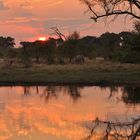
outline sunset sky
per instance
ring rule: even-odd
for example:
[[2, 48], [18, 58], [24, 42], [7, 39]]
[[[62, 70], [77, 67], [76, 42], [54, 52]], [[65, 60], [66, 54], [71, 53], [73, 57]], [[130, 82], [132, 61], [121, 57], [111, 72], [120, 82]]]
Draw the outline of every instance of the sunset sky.
[[120, 19], [117, 20], [113, 23], [106, 26], [103, 21], [97, 22], [99, 23], [94, 23], [93, 21], [89, 20], [89, 14], [84, 14], [86, 7], [79, 2], [79, 0], [0, 0], [0, 35], [5, 36], [11, 36], [15, 38], [16, 38], [16, 42], [22, 41], [25, 40], [29, 40], [31, 41], [39, 38], [40, 37], [48, 37], [51, 32], [50, 27], [54, 26], [58, 26], [63, 32], [68, 34], [75, 30], [79, 31], [81, 34], [81, 36], [87, 35], [99, 35], [104, 32], [108, 31], [113, 32], [118, 32], [123, 30], [127, 30], [131, 29], [131, 23], [126, 23], [126, 24]]

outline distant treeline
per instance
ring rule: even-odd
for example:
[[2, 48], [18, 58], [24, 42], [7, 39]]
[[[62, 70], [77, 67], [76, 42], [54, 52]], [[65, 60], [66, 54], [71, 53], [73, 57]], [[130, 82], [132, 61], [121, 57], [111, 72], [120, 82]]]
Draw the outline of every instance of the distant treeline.
[[101, 57], [105, 59], [105, 60], [116, 61], [123, 63], [140, 63], [140, 22], [136, 21], [134, 25], [134, 30], [130, 32], [122, 32], [117, 34], [115, 33], [111, 33], [107, 32], [103, 34], [99, 37], [92, 36], [88, 36], [81, 38], [78, 32], [74, 32], [64, 39], [61, 38], [61, 37], [57, 39], [53, 38], [49, 38], [48, 40], [44, 41], [24, 42], [20, 42], [21, 47], [17, 48], [14, 48], [15, 43], [14, 38], [10, 37], [0, 37], [0, 57], [3, 58], [22, 60], [20, 61], [24, 63], [37, 62], [35, 63], [45, 62], [49, 64], [56, 63], [62, 63], [60, 64], [71, 62], [69, 63], [73, 63], [76, 57], [79, 56], [87, 57], [90, 59]]

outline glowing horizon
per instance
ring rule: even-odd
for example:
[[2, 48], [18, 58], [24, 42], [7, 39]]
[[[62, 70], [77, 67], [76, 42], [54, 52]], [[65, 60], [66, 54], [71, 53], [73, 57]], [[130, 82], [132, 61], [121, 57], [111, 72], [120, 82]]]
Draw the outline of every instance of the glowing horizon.
[[48, 39], [45, 37], [39, 37], [38, 40], [41, 41], [46, 41]]
[[18, 42], [22, 41], [20, 40], [26, 41], [30, 41], [35, 38], [39, 36], [50, 36], [51, 31], [50, 30], [51, 27], [57, 26], [61, 29], [60, 30], [67, 34], [76, 30], [80, 32], [81, 36], [89, 35], [98, 36], [102, 33], [109, 31], [112, 32], [119, 32], [123, 30], [129, 30], [131, 25], [131, 21], [128, 25], [118, 24], [121, 20], [119, 19], [115, 22], [114, 22], [109, 25], [105, 25], [103, 20], [97, 23], [95, 23], [91, 20], [89, 20], [90, 15], [88, 14], [83, 14], [86, 9], [86, 7], [85, 6], [81, 4], [79, 0], [70, 0], [72, 1], [64, 0], [32, 0], [28, 1], [22, 0], [1, 0], [0, 3], [0, 17], [1, 15], [0, 24], [0, 34], [3, 36], [11, 36], [15, 38], [17, 43]]

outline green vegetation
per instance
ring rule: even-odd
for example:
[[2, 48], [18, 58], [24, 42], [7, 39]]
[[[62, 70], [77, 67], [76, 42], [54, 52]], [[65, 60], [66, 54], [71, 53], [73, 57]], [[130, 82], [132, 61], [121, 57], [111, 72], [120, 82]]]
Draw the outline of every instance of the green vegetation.
[[15, 64], [11, 66], [8, 70], [4, 63], [1, 62], [0, 73], [0, 83], [5, 85], [6, 84], [36, 84], [88, 84], [92, 84], [113, 85], [127, 85], [131, 85], [135, 84], [139, 85], [140, 83], [139, 76], [140, 78], [140, 65], [136, 64], [124, 64], [118, 63], [106, 62], [104, 61], [100, 62], [93, 60], [86, 60], [86, 64], [80, 65], [73, 64], [61, 65], [55, 65], [37, 64], [33, 64], [32, 67], [26, 68], [25, 68], [23, 64]]
[[[61, 34], [64, 36], [61, 32], [58, 39], [52, 38], [47, 39], [49, 40], [44, 41], [24, 42], [20, 42], [21, 46], [18, 48], [14, 48], [15, 42], [14, 44], [14, 39], [10, 37], [0, 37], [0, 57], [3, 59], [7, 59], [14, 62], [15, 61], [19, 61], [23, 63], [27, 67], [31, 65], [31, 63], [37, 62], [35, 63], [57, 64], [79, 63], [83, 62], [83, 58], [87, 58], [93, 59], [101, 57], [108, 61], [118, 62], [125, 63], [140, 63], [140, 29], [139, 31], [140, 26], [140, 22], [136, 21], [135, 23], [134, 21], [134, 31], [130, 32], [122, 32], [118, 34], [114, 33], [110, 33], [108, 32], [101, 35], [100, 37], [88, 36], [81, 38], [78, 32], [74, 32], [68, 36], [64, 38], [61, 37]], [[78, 57], [79, 61], [77, 59]], [[79, 57], [76, 56], [81, 56]]]
[[88, 36], [81, 38], [78, 32], [74, 32], [67, 37], [65, 37], [60, 31], [58, 36], [61, 36], [57, 39], [51, 38], [45, 41], [25, 42], [20, 42], [21, 46], [18, 48], [14, 48], [15, 43], [13, 38], [9, 37], [0, 37], [0, 56], [1, 60], [0, 65], [0, 83], [10, 83], [14, 84], [23, 83], [32, 83], [45, 84], [49, 83], [62, 84], [66, 83], [77, 84], [140, 84], [140, 36], [140, 32], [139, 28], [140, 26], [140, 22], [136, 21], [134, 24], [134, 31], [130, 32], [122, 32], [118, 34], [112, 33], [105, 33], [98, 37]]

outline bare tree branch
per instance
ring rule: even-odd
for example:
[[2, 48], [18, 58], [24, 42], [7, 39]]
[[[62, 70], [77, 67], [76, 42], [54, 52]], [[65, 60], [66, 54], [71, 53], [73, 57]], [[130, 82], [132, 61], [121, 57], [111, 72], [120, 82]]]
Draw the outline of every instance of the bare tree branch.
[[140, 135], [140, 118], [133, 119], [131, 122], [126, 122], [122, 123], [117, 121], [116, 122], [106, 121], [102, 121], [97, 118], [94, 122], [93, 120], [93, 125], [91, 129], [90, 130], [90, 134], [83, 140], [90, 140], [95, 137], [95, 136], [97, 132], [98, 129], [99, 131], [104, 128], [105, 130], [104, 134], [101, 139], [106, 140], [112, 139], [121, 140], [136, 140]]
[[139, 19], [140, 19], [140, 0], [79, 0], [82, 1], [87, 7], [89, 12], [90, 11], [92, 13], [91, 20], [92, 18], [95, 22], [96, 21], [101, 18], [105, 17], [109, 17], [114, 16], [114, 18], [118, 17], [115, 15], [123, 15], [127, 16], [128, 15], [134, 18]]
[[52, 36], [53, 35], [55, 35], [59, 38], [63, 40], [66, 40], [66, 36], [57, 28], [59, 27], [52, 27], [49, 29], [53, 30]]

